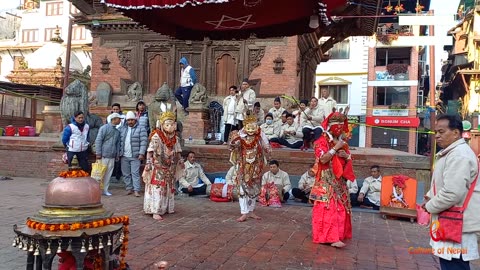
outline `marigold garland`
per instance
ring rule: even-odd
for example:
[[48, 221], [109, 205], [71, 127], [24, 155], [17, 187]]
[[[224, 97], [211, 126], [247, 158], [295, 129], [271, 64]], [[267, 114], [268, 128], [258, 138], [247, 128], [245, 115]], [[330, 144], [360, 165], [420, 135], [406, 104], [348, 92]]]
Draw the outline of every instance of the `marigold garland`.
[[67, 171], [64, 171], [60, 172], [59, 176], [65, 178], [73, 178], [84, 177], [88, 177], [89, 175], [89, 173], [85, 171], [81, 170], [71, 170]]
[[115, 217], [107, 218], [102, 220], [98, 220], [85, 223], [74, 223], [70, 224], [66, 223], [58, 224], [47, 224], [35, 221], [28, 218], [26, 222], [27, 227], [37, 230], [48, 231], [54, 232], [55, 231], [73, 231], [83, 229], [96, 228], [114, 224], [118, 224], [123, 223], [123, 240], [120, 255], [120, 269], [126, 269], [126, 263], [125, 258], [127, 253], [128, 247], [128, 239], [129, 231], [128, 227], [129, 223], [129, 216], [121, 216], [119, 217]]
[[169, 148], [173, 148], [176, 143], [176, 137], [175, 134], [172, 138], [168, 138], [165, 133], [166, 132], [161, 131], [157, 131], [157, 133], [160, 137], [163, 143]]

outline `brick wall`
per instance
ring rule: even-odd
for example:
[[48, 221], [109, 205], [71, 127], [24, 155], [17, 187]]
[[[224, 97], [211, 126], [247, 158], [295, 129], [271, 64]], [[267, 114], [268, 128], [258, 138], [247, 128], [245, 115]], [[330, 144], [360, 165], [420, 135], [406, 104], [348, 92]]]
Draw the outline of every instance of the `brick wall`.
[[185, 117], [185, 119], [182, 124], [183, 124], [183, 129], [182, 133], [183, 139], [188, 140], [191, 135], [193, 140], [203, 140], [207, 132], [209, 131], [210, 123], [208, 119], [208, 111], [201, 109], [199, 110], [190, 108], [190, 112], [189, 117]]
[[[99, 83], [104, 82], [109, 83], [112, 87], [114, 93], [120, 93], [121, 86], [120, 85], [120, 79], [130, 79], [131, 77], [127, 70], [123, 68], [120, 64], [117, 54], [117, 49], [101, 46], [100, 42], [100, 38], [94, 37], [92, 43], [92, 49], [94, 53], [92, 55], [92, 73], [96, 76], [92, 76], [91, 85], [91, 90], [96, 90]], [[100, 62], [106, 57], [111, 62], [109, 66], [110, 68], [109, 72], [105, 74], [102, 71]]]
[[[297, 75], [297, 58], [299, 57], [298, 48], [298, 38], [295, 36], [286, 38], [286, 45], [282, 45], [268, 46], [265, 51], [265, 54], [261, 61], [260, 66], [254, 69], [250, 75], [249, 79], [261, 79], [261, 84], [260, 93], [257, 93], [257, 96], [273, 96], [285, 94], [298, 97], [299, 93], [299, 78]], [[274, 61], [279, 55], [285, 61], [283, 65], [285, 69], [283, 70], [282, 74], [275, 74], [273, 69], [274, 65]]]
[[[358, 179], [363, 179], [370, 175], [370, 166], [375, 165], [380, 165], [383, 175], [403, 174], [424, 182], [427, 189], [429, 186], [429, 161], [428, 157], [409, 155], [402, 152], [389, 149], [358, 148], [350, 150], [354, 158], [353, 163], [355, 173]], [[184, 155], [189, 151], [195, 151], [197, 161], [201, 163], [207, 173], [224, 172], [228, 170], [231, 166], [229, 159], [230, 152], [226, 146], [214, 146], [186, 145], [183, 149]], [[281, 169], [292, 175], [301, 175], [307, 171], [309, 167], [314, 161], [314, 156], [313, 152], [290, 151], [285, 149], [274, 149], [271, 158], [279, 161]]]
[[67, 165], [62, 163], [62, 156], [64, 152], [61, 147], [56, 150], [52, 148], [59, 140], [48, 138], [20, 138], [12, 137], [10, 138], [0, 137], [0, 155], [2, 162], [0, 162], [0, 175], [7, 176], [26, 177], [43, 178], [48, 180], [53, 179], [57, 176], [59, 172], [67, 169]]
[[[0, 137], [0, 175], [4, 176], [27, 177], [42, 178], [49, 180], [56, 178], [59, 172], [67, 169], [67, 165], [62, 163], [63, 149], [53, 147], [59, 142], [55, 139], [37, 138]], [[403, 152], [387, 149], [356, 148], [352, 150], [354, 168], [357, 179], [363, 179], [369, 175], [369, 167], [373, 165], [380, 165], [383, 175], [403, 174], [414, 178], [425, 183], [425, 188], [429, 189], [429, 157], [410, 155]], [[231, 166], [229, 159], [230, 152], [226, 146], [186, 145], [183, 149], [184, 156], [188, 151], [194, 151], [198, 161], [204, 166], [206, 173], [221, 172], [226, 172]], [[272, 158], [278, 160], [282, 169], [292, 175], [302, 175], [314, 161], [313, 152], [290, 151], [285, 149], [273, 149]]]

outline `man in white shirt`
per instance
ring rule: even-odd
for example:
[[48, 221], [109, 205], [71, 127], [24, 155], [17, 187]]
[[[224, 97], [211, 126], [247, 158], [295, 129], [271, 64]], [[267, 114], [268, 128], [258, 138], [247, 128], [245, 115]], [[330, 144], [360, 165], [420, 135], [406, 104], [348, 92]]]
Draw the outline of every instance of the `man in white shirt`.
[[257, 125], [260, 126], [265, 122], [265, 113], [261, 106], [260, 102], [255, 102], [253, 112], [257, 119]]
[[323, 87], [321, 89], [321, 97], [318, 101], [318, 105], [324, 110], [325, 116], [326, 117], [332, 113], [333, 108], [335, 108], [337, 107], [337, 103], [331, 96], [330, 98], [330, 93], [328, 89], [329, 88]]
[[255, 104], [256, 94], [254, 90], [250, 88], [250, 86], [248, 78], [245, 78], [242, 83], [241, 89], [243, 94], [243, 98], [246, 102], [248, 106], [248, 110], [251, 111], [253, 110], [254, 102]]
[[298, 188], [293, 188], [291, 193], [295, 198], [295, 199], [300, 201], [304, 203], [308, 202], [311, 189], [313, 186], [315, 182], [315, 172], [313, 171], [313, 167], [314, 165], [312, 164], [307, 172], [304, 173], [301, 177], [298, 184]]
[[283, 202], [289, 199], [290, 192], [291, 188], [291, 184], [288, 173], [287, 173], [279, 168], [279, 162], [276, 160], [270, 160], [269, 163], [270, 170], [263, 175], [262, 180], [262, 188], [267, 184], [272, 183], [276, 185], [279, 193], [281, 194], [280, 199]]
[[[207, 186], [211, 185], [210, 181], [205, 174], [202, 168], [199, 164], [195, 162], [195, 152], [190, 151], [187, 156], [187, 160], [185, 163], [184, 175], [179, 179], [181, 191], [190, 195], [188, 196], [201, 195], [205, 195], [207, 190]], [[199, 181], [201, 179], [202, 183]]]
[[355, 206], [359, 206], [358, 197], [358, 184], [355, 178], [354, 181], [346, 181], [346, 184], [349, 192], [351, 205], [352, 207]]
[[[373, 165], [370, 169], [371, 176], [366, 178], [363, 183], [362, 187], [358, 196], [358, 201], [361, 202], [361, 206], [371, 208], [375, 210], [379, 210], [380, 205], [381, 191], [381, 185], [382, 177], [380, 173], [380, 167], [377, 165]], [[366, 195], [366, 200], [365, 198]]]
[[225, 97], [224, 102], [223, 100], [224, 118], [224, 139], [225, 145], [228, 141], [229, 137], [231, 131], [237, 129], [236, 108], [236, 95], [238, 91], [236, 86], [230, 86], [229, 91], [229, 96]]
[[285, 124], [281, 126], [279, 138], [275, 140], [271, 140], [289, 148], [298, 149], [302, 146], [303, 142], [303, 134], [301, 130], [294, 121], [293, 115], [287, 112], [287, 119]]

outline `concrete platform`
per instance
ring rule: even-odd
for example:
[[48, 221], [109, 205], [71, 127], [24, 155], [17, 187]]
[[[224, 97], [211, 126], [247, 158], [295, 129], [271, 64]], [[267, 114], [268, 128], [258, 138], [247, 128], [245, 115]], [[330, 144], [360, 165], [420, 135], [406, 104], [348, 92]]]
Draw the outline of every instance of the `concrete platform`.
[[[438, 259], [428, 254], [413, 254], [419, 248], [428, 248], [428, 231], [426, 227], [403, 220], [383, 220], [377, 213], [353, 212], [353, 238], [344, 249], [336, 249], [326, 245], [312, 244], [311, 239], [311, 207], [286, 206], [282, 208], [270, 208], [258, 207], [257, 214], [264, 218], [259, 221], [251, 219], [241, 224], [235, 221], [239, 214], [238, 203], [214, 203], [205, 198], [183, 197], [176, 198], [176, 214], [166, 215], [163, 222], [156, 221], [142, 212], [143, 199], [125, 195], [123, 188], [117, 186], [112, 188], [113, 197], [101, 197], [105, 207], [119, 215], [129, 215], [131, 219], [129, 247], [127, 261], [133, 270], [153, 269], [153, 263], [160, 260], [168, 261], [172, 269], [226, 269], [230, 270], [243, 269], [286, 269], [290, 270], [335, 269], [345, 270], [352, 269], [364, 270], [397, 269], [439, 269]], [[2, 200], [0, 207], [0, 261], [1, 269], [16, 270], [25, 269], [26, 261], [25, 252], [11, 246], [14, 234], [12, 228], [13, 224], [22, 224], [28, 216], [35, 214], [43, 202], [43, 194], [47, 186], [48, 180], [36, 178], [16, 178], [10, 181], [0, 181], [0, 196]], [[473, 269], [480, 269], [478, 260], [471, 264]]]

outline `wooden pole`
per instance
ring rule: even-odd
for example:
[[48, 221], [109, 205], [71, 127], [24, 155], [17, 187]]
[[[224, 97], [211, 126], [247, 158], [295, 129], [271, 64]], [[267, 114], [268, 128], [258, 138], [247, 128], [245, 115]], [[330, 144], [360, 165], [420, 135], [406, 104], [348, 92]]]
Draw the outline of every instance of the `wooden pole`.
[[72, 33], [72, 20], [73, 19], [69, 18], [68, 32], [67, 39], [66, 58], [64, 78], [63, 86], [63, 90], [65, 93], [65, 90], [68, 85], [69, 78], [70, 60], [71, 49]]
[[[430, 88], [429, 93], [430, 107], [436, 109], [435, 96], [436, 89], [435, 70], [435, 45], [431, 45], [429, 48], [429, 58], [430, 66], [429, 70]], [[435, 135], [430, 133], [430, 151], [431, 155], [430, 160], [432, 171], [433, 174], [433, 167], [435, 159], [435, 153], [436, 149], [435, 144]], [[434, 131], [435, 127], [436, 118], [435, 111], [431, 110], [430, 113], [430, 126], [432, 131]], [[434, 24], [429, 25], [429, 36], [434, 37]], [[430, 14], [433, 16], [434, 14], [434, 10], [430, 10]]]

